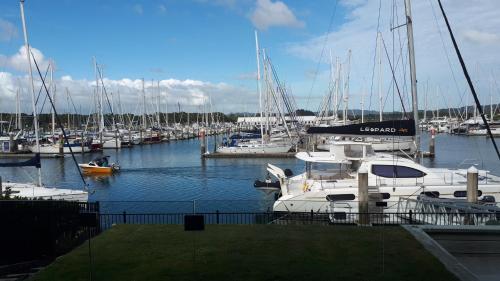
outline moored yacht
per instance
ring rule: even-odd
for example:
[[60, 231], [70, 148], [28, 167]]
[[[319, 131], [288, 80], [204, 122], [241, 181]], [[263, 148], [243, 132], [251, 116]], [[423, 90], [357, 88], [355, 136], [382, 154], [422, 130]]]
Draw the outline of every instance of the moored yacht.
[[[305, 172], [295, 176], [287, 176], [283, 170], [269, 163], [267, 171], [279, 180], [279, 189], [280, 195], [273, 207], [274, 211], [313, 212], [358, 212], [358, 170], [368, 171], [368, 178], [369, 192], [378, 196], [378, 201], [385, 205], [384, 211], [396, 211], [399, 199], [415, 199], [421, 194], [442, 198], [464, 199], [466, 195], [466, 182], [467, 170], [461, 169], [427, 168], [411, 160], [393, 155], [374, 152], [371, 144], [349, 141], [333, 143], [329, 152], [298, 152], [296, 157], [305, 162]], [[498, 202], [500, 198], [500, 177], [492, 174], [485, 170], [479, 170], [479, 178], [478, 199]]]

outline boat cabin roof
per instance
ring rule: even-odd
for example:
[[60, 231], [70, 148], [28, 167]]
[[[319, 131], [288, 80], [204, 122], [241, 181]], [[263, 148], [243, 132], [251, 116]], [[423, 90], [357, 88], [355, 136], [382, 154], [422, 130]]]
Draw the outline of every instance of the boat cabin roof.
[[300, 152], [296, 154], [296, 158], [307, 162], [326, 163], [333, 163], [350, 164], [352, 161], [361, 160], [373, 155], [374, 153], [372, 147], [370, 143], [357, 142], [353, 141], [337, 141], [331, 144], [329, 152]]

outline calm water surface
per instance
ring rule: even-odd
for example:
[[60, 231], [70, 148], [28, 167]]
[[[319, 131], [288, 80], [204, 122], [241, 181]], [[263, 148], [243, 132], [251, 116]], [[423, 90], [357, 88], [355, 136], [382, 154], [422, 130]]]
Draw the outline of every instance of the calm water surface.
[[[111, 155], [111, 162], [118, 162], [122, 168], [120, 172], [111, 176], [85, 177], [91, 192], [90, 201], [100, 201], [103, 209], [112, 212], [127, 210], [129, 212], [166, 212], [191, 211], [194, 207], [198, 211], [258, 211], [267, 210], [272, 204], [275, 195], [262, 193], [253, 187], [253, 180], [262, 179], [268, 174], [265, 169], [268, 162], [283, 168], [290, 168], [296, 174], [304, 171], [304, 162], [294, 159], [200, 159], [200, 145], [198, 140], [185, 140], [159, 144], [139, 146], [117, 150], [105, 150], [104, 155]], [[500, 174], [500, 162], [496, 156], [490, 140], [484, 137], [469, 137], [443, 134], [436, 137], [436, 150], [437, 156], [434, 160], [424, 159], [424, 166], [432, 167], [466, 168], [474, 164], [479, 168], [487, 169], [496, 174]], [[42, 159], [42, 171], [44, 185], [80, 189], [83, 185], [71, 157], [65, 157], [61, 159]], [[0, 175], [5, 180], [24, 182], [36, 179], [36, 171], [32, 168], [1, 168]], [[78, 162], [87, 162], [96, 157], [103, 155], [101, 152], [76, 156]], [[429, 137], [426, 133], [423, 137], [422, 147], [427, 150]], [[3, 162], [16, 161], [12, 159], [2, 159]], [[209, 148], [213, 149], [214, 145], [210, 141]]]

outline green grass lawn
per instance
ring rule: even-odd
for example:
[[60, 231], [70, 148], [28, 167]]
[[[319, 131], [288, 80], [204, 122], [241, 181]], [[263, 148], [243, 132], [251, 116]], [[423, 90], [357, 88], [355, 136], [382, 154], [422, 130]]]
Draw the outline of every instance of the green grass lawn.
[[[92, 240], [93, 268], [93, 280], [294, 280], [457, 280], [444, 267], [440, 262], [429, 253], [401, 227], [375, 227], [296, 225], [281, 226], [277, 225], [207, 225], [204, 232], [185, 232], [181, 225], [118, 225]], [[89, 280], [88, 244], [86, 243], [67, 255], [60, 258], [37, 275], [33, 280]]]

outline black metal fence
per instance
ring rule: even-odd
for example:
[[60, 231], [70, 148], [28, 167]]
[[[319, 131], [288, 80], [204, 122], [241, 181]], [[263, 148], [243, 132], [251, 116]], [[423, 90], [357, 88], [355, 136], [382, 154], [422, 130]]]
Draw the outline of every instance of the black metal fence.
[[[208, 213], [196, 213], [204, 217], [204, 224], [318, 224], [333, 225], [337, 224], [342, 225], [390, 225], [413, 224], [456, 225], [477, 225], [498, 224], [500, 221], [500, 213], [476, 213], [415, 213], [411, 211], [406, 213], [355, 213], [335, 212], [331, 213], [303, 212], [221, 212], [217, 211]], [[193, 215], [194, 213], [133, 213], [121, 212], [123, 213], [105, 214], [100, 214], [100, 223], [101, 229], [105, 230], [115, 224], [183, 224], [185, 215]]]

